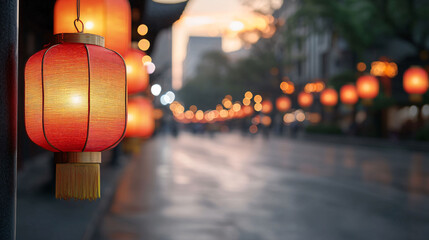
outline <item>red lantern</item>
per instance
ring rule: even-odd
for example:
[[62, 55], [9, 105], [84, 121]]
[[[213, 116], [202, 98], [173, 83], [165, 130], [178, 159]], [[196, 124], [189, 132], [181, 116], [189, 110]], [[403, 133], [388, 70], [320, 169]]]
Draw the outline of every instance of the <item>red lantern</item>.
[[359, 77], [356, 83], [357, 91], [358, 94], [360, 98], [365, 99], [372, 99], [374, 98], [378, 95], [379, 91], [379, 83], [377, 79], [373, 76], [369, 75], [365, 75], [360, 77]]
[[[131, 42], [131, 10], [129, 2], [126, 0], [86, 0], [80, 2], [80, 18], [84, 25], [84, 32], [99, 35], [104, 37], [106, 41], [106, 47], [118, 52], [122, 55], [130, 48]], [[54, 34], [63, 33], [72, 33], [77, 32], [73, 23], [76, 18], [76, 0], [57, 0], [54, 9]]]
[[[27, 134], [34, 143], [48, 150], [55, 152], [57, 174], [56, 175], [56, 198], [63, 198], [94, 199], [99, 197], [99, 188], [95, 185], [99, 184], [99, 164], [101, 160], [101, 151], [114, 147], [121, 141], [125, 132], [127, 112], [126, 74], [124, 61], [119, 54], [103, 47], [105, 41], [99, 36], [88, 34], [58, 34], [55, 44], [34, 54], [27, 62], [25, 69], [25, 122]], [[74, 178], [77, 174], [83, 175], [83, 179], [76, 183], [67, 181]], [[91, 171], [94, 175], [87, 175]]]
[[320, 96], [320, 100], [323, 105], [328, 106], [334, 106], [337, 104], [338, 100], [338, 95], [335, 89], [331, 88], [326, 88], [328, 89], [323, 90]]
[[311, 106], [313, 102], [313, 95], [309, 93], [304, 92], [300, 92], [298, 96], [298, 103], [301, 107], [305, 108]]
[[340, 90], [340, 98], [343, 104], [345, 104], [352, 105], [357, 103], [359, 97], [358, 96], [356, 88], [353, 84], [349, 84], [342, 86]]
[[429, 85], [427, 72], [422, 68], [420, 67], [410, 67], [410, 68], [406, 70], [403, 76], [403, 86], [405, 91], [410, 94], [410, 96], [411, 100], [417, 102], [421, 101], [421, 95], [425, 93], [428, 89]]
[[269, 100], [265, 100], [260, 104], [262, 104], [262, 108], [261, 112], [265, 114], [268, 114], [272, 112], [273, 106], [271, 101]]
[[142, 61], [142, 58], [146, 55], [142, 51], [135, 49], [131, 49], [124, 55], [124, 59], [126, 64], [127, 71], [128, 91], [129, 94], [140, 92], [146, 89], [149, 83], [149, 76], [146, 67]]
[[288, 111], [291, 107], [291, 103], [292, 105], [290, 98], [289, 98], [285, 96], [280, 96], [282, 97], [277, 98], [276, 103], [276, 107], [279, 112], [284, 112]]
[[125, 135], [127, 137], [137, 137], [148, 138], [153, 134], [155, 127], [154, 115], [154, 111], [152, 103], [147, 99], [140, 96], [138, 96], [130, 99], [128, 103], [128, 120], [127, 129]]

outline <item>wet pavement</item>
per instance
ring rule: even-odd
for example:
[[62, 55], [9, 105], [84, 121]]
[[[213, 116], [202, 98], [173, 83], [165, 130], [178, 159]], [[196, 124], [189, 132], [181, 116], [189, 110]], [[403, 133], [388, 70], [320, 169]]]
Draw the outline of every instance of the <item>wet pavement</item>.
[[429, 154], [391, 148], [384, 149], [358, 146], [306, 141], [273, 137], [267, 140], [259, 137], [253, 139], [234, 134], [220, 134], [213, 137], [181, 133], [178, 138], [159, 136], [144, 144], [142, 157], [136, 157], [126, 166], [109, 210], [103, 217], [94, 236], [95, 240], [213, 240], [303, 240], [316, 239], [320, 240], [353, 239], [429, 239]]

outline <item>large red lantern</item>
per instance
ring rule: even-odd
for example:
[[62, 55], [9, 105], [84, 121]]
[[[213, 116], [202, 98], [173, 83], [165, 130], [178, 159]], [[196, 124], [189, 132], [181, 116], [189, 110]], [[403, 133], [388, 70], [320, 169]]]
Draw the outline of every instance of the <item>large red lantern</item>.
[[300, 92], [298, 96], [298, 103], [301, 107], [305, 108], [311, 106], [313, 102], [313, 95], [309, 93], [304, 92]]
[[279, 112], [284, 112], [288, 111], [291, 107], [292, 104], [290, 98], [285, 96], [280, 96], [282, 97], [277, 98], [276, 103], [276, 107]]
[[268, 114], [272, 112], [273, 106], [272, 102], [269, 100], [265, 100], [260, 104], [262, 104], [262, 108], [261, 112], [265, 114]]
[[351, 105], [356, 104], [359, 98], [357, 92], [356, 87], [352, 84], [349, 84], [342, 86], [340, 90], [340, 98], [342, 103], [344, 104]]
[[147, 99], [138, 95], [137, 97], [131, 98], [128, 103], [128, 120], [127, 129], [125, 135], [127, 137], [139, 137], [146, 138], [150, 137], [153, 133], [155, 128], [154, 111], [152, 103]]
[[379, 83], [376, 77], [369, 75], [365, 75], [360, 77], [359, 77], [356, 83], [357, 91], [359, 97], [363, 99], [370, 100], [374, 98], [378, 95], [379, 91]]
[[421, 95], [425, 93], [428, 89], [429, 85], [427, 72], [422, 68], [420, 67], [410, 67], [410, 68], [406, 70], [403, 76], [403, 86], [405, 91], [410, 94], [410, 99], [413, 101], [417, 102], [421, 101]]
[[102, 37], [90, 34], [71, 34], [57, 34], [53, 45], [34, 54], [27, 62], [25, 69], [25, 122], [27, 134], [34, 143], [50, 151], [55, 152], [56, 168], [56, 197], [66, 199], [72, 198], [79, 199], [94, 199], [99, 197], [99, 164], [101, 160], [101, 151], [111, 148], [118, 144], [124, 136], [126, 126], [127, 108], [126, 73], [124, 61], [118, 53], [104, 48], [104, 42]]
[[135, 49], [129, 49], [129, 51], [124, 55], [124, 59], [126, 64], [127, 71], [128, 91], [129, 94], [140, 92], [146, 89], [149, 83], [149, 76], [146, 67], [142, 61], [142, 58], [146, 55], [142, 51]]
[[[106, 47], [118, 52], [122, 55], [130, 48], [131, 42], [131, 9], [128, 0], [82, 0], [80, 4], [80, 20], [84, 23], [84, 32], [103, 36], [105, 39], [105, 43]], [[57, 0], [54, 9], [54, 34], [63, 33], [72, 33], [76, 31], [73, 23], [76, 18], [76, 0]]]
[[338, 95], [335, 89], [331, 88], [326, 88], [326, 89], [322, 91], [320, 97], [320, 101], [323, 105], [331, 107], [331, 106], [335, 106], [338, 102]]

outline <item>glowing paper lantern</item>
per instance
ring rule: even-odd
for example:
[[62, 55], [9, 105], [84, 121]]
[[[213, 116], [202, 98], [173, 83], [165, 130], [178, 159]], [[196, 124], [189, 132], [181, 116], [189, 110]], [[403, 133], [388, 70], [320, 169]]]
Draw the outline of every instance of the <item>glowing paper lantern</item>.
[[321, 92], [320, 99], [321, 103], [326, 106], [335, 106], [338, 102], [338, 95], [335, 89], [331, 88], [327, 88]]
[[351, 105], [356, 104], [359, 98], [357, 92], [356, 87], [352, 84], [349, 84], [342, 86], [340, 90], [340, 98], [342, 103], [345, 104]]
[[[106, 48], [108, 48], [118, 52], [122, 55], [130, 48], [131, 42], [131, 9], [128, 0], [85, 0], [80, 2], [80, 18], [85, 26], [84, 28], [84, 32], [100, 35], [104, 37], [106, 42]], [[63, 33], [74, 33], [77, 32], [73, 23], [76, 18], [76, 0], [57, 0], [54, 9], [54, 34]]]
[[282, 97], [277, 98], [276, 103], [276, 107], [279, 112], [284, 112], [288, 111], [291, 107], [291, 103], [292, 105], [290, 98], [289, 98], [285, 96], [280, 96]]
[[410, 68], [406, 70], [403, 76], [403, 86], [405, 91], [410, 94], [410, 99], [413, 101], [418, 102], [422, 100], [422, 96], [421, 95], [425, 93], [428, 89], [429, 85], [427, 72], [422, 68], [420, 67], [410, 67]]
[[311, 106], [313, 102], [313, 95], [309, 93], [304, 92], [300, 92], [298, 96], [298, 103], [301, 107], [305, 108]]
[[358, 94], [360, 98], [370, 100], [374, 98], [378, 95], [379, 91], [379, 83], [377, 79], [373, 76], [369, 75], [366, 75], [359, 77], [356, 83], [357, 91]]
[[260, 104], [262, 104], [262, 108], [261, 112], [265, 114], [267, 114], [271, 113], [273, 109], [273, 105], [271, 101], [269, 100], [265, 100]]
[[146, 89], [149, 83], [149, 76], [147, 70], [142, 61], [142, 58], [146, 55], [142, 51], [135, 49], [129, 49], [129, 51], [124, 55], [124, 59], [126, 64], [127, 71], [128, 91], [129, 94], [133, 94], [142, 91]]
[[[55, 152], [56, 168], [56, 197], [66, 199], [72, 198], [79, 199], [95, 199], [100, 196], [99, 187], [99, 164], [101, 160], [101, 151], [114, 147], [121, 141], [125, 132], [127, 112], [126, 74], [124, 61], [118, 53], [104, 48], [104, 42], [102, 37], [90, 34], [71, 34], [56, 34], [57, 38], [53, 45], [34, 54], [27, 62], [25, 68], [25, 122], [27, 134], [34, 143], [50, 151]], [[75, 180], [76, 176], [80, 176], [79, 180]]]
[[153, 134], [155, 127], [154, 115], [154, 111], [152, 103], [147, 99], [140, 96], [138, 96], [130, 99], [128, 103], [128, 120], [127, 129], [125, 135], [127, 137], [137, 137], [148, 138]]

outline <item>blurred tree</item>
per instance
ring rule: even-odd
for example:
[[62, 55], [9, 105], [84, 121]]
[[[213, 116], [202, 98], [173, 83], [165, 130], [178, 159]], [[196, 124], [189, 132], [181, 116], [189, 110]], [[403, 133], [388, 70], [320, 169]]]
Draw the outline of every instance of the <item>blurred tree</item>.
[[322, 30], [327, 27], [331, 27], [343, 37], [344, 37], [352, 49], [357, 53], [376, 44], [383, 44], [387, 39], [396, 38], [408, 43], [416, 49], [416, 53], [419, 54], [428, 50], [429, 30], [429, 6], [428, 1], [424, 0], [329, 0], [320, 1], [318, 0], [302, 0], [300, 8], [290, 20], [287, 24], [291, 27], [297, 24], [302, 25], [309, 26], [314, 30]]

